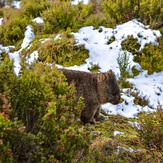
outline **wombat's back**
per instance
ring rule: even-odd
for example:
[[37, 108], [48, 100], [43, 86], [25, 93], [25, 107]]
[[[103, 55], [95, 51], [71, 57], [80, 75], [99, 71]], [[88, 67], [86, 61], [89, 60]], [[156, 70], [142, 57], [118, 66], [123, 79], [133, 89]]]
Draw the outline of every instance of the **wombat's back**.
[[73, 70], [63, 69], [59, 69], [62, 71], [66, 78], [68, 83], [71, 84], [73, 82], [75, 85], [77, 91], [77, 95], [79, 96], [83, 96], [83, 97], [88, 99], [90, 97], [85, 97], [87, 96], [91, 96], [91, 94], [95, 94], [96, 90], [97, 90], [96, 87], [97, 87], [95, 74], [89, 73], [90, 72], [85, 72]]

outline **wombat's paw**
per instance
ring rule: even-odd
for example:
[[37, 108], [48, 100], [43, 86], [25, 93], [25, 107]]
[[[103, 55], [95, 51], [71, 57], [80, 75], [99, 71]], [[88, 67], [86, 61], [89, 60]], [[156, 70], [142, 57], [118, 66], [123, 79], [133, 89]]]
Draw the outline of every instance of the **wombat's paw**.
[[92, 120], [90, 120], [90, 124], [94, 125], [96, 122], [94, 119]]
[[97, 117], [95, 117], [96, 121], [101, 121], [108, 120], [108, 116], [105, 116], [101, 114]]

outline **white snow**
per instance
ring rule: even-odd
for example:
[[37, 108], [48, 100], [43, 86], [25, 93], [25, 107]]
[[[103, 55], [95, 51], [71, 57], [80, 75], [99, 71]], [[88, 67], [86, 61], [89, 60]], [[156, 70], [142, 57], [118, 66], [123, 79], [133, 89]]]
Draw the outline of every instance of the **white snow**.
[[[115, 106], [109, 103], [101, 106], [107, 113], [114, 114], [120, 114], [127, 117], [135, 117], [141, 111], [153, 111], [149, 106], [157, 107], [158, 101], [163, 104], [163, 81], [162, 83], [163, 76], [163, 72], [155, 73], [151, 75], [147, 75], [147, 71], [142, 70], [140, 64], [133, 62], [133, 54], [127, 51], [122, 50], [121, 42], [129, 36], [132, 36], [137, 39], [140, 45], [140, 50], [147, 44], [152, 43], [154, 47], [158, 45], [157, 38], [161, 37], [160, 31], [153, 30], [149, 29], [149, 26], [145, 26], [141, 23], [134, 19], [134, 20], [128, 22], [121, 25], [117, 25], [114, 29], [102, 27], [98, 29], [94, 29], [93, 26], [85, 27], [81, 28], [77, 33], [73, 33], [77, 41], [77, 45], [84, 44], [86, 49], [89, 50], [89, 57], [86, 61], [86, 64], [80, 66], [80, 70], [84, 70], [88, 69], [90, 63], [98, 64], [101, 68], [100, 71], [104, 72], [112, 69], [118, 77], [120, 72], [117, 61], [118, 55], [122, 55], [126, 52], [129, 57], [130, 69], [134, 66], [138, 69], [142, 71], [140, 74], [133, 79], [128, 79], [128, 81], [132, 83], [134, 87], [134, 90], [126, 89], [122, 89], [122, 98], [125, 101]], [[139, 94], [149, 100], [149, 105], [144, 107], [134, 104], [134, 97], [129, 94], [130, 93], [126, 94], [126, 92], [134, 91], [137, 90], [140, 92]], [[108, 42], [113, 35], [115, 39], [112, 43], [108, 44]], [[75, 69], [76, 65], [75, 67], [71, 67], [68, 69]]]
[[[28, 25], [26, 28], [26, 30], [24, 34], [25, 38], [24, 36], [23, 43], [21, 45], [21, 49], [12, 53], [12, 52], [9, 51], [9, 47], [1, 47], [1, 46], [0, 44], [0, 49], [2, 49], [6, 51], [8, 53], [11, 60], [13, 59], [14, 61], [14, 70], [17, 75], [18, 75], [21, 68], [20, 63], [20, 54], [22, 50], [23, 49], [29, 46], [30, 44], [30, 43], [34, 37], [34, 32], [33, 34], [31, 25]], [[32, 55], [31, 53], [31, 58], [29, 59], [28, 60], [29, 63], [32, 63], [35, 59], [39, 58], [38, 57], [37, 53], [33, 53]]]
[[[133, 84], [133, 89], [122, 89], [122, 96], [123, 102], [117, 105], [113, 105], [109, 103], [102, 105], [102, 109], [104, 109], [107, 113], [112, 114], [120, 114], [127, 117], [136, 117], [139, 112], [144, 111], [154, 111], [148, 107], [150, 106], [145, 106], [145, 107], [134, 104], [134, 97], [129, 93], [132, 91], [139, 91], [139, 93], [142, 97], [146, 96], [149, 101], [149, 105], [157, 108], [158, 101], [163, 105], [163, 72], [155, 73], [151, 75], [148, 75], [146, 70], [142, 70], [140, 64], [133, 62], [133, 54], [127, 51], [122, 50], [121, 42], [129, 36], [133, 35], [134, 38], [137, 38], [141, 47], [137, 50], [143, 49], [145, 44], [151, 43], [155, 46], [158, 46], [157, 38], [161, 37], [160, 31], [156, 30], [152, 30], [147, 26], [144, 25], [136, 20], [133, 20], [120, 25], [118, 25], [114, 28], [98, 27], [100, 28], [95, 30], [93, 26], [89, 26], [81, 28], [78, 32], [72, 33], [77, 41], [76, 45], [84, 44], [85, 48], [89, 51], [89, 58], [86, 59], [86, 63], [79, 66], [74, 65], [68, 69], [72, 69], [84, 71], [89, 71], [90, 63], [97, 64], [101, 67], [100, 71], [105, 72], [112, 68], [118, 78], [120, 73], [117, 61], [119, 54], [123, 55], [126, 51], [129, 57], [130, 67], [135, 66], [142, 72], [137, 76], [127, 80]], [[29, 48], [31, 42], [34, 37], [34, 34], [30, 25], [28, 25], [22, 45], [21, 49], [19, 51], [12, 53], [10, 52], [8, 47], [4, 47], [0, 44], [0, 50], [4, 50], [9, 53], [10, 58], [15, 60], [14, 67], [15, 65], [15, 73], [18, 74], [20, 67], [19, 63], [20, 61], [19, 53], [21, 52], [23, 48]], [[34, 51], [27, 60], [28, 63], [31, 63], [38, 58], [38, 51]], [[112, 43], [108, 44], [109, 40], [113, 37], [115, 38]], [[41, 18], [37, 18], [33, 20], [40, 23]], [[58, 39], [62, 36], [58, 35], [54, 39], [54, 40]]]
[[116, 156], [117, 155], [120, 153], [120, 150], [123, 150], [133, 153], [137, 151], [130, 147], [128, 149], [124, 147], [120, 146], [117, 146]]
[[156, 107], [156, 103], [157, 105], [159, 101], [162, 102], [163, 102], [163, 71], [158, 73], [153, 73], [155, 74], [149, 75], [148, 76], [147, 71], [143, 71], [142, 73], [132, 79], [128, 79], [129, 82], [133, 84], [135, 88], [137, 88], [141, 93], [142, 91], [142, 94], [148, 97], [149, 97], [149, 104], [151, 105], [155, 104]]
[[119, 134], [124, 134], [124, 132], [116, 131], [114, 131], [113, 135], [115, 136]]
[[71, 3], [72, 5], [76, 5], [80, 2], [81, 2], [86, 5], [88, 4], [90, 0], [72, 0]]
[[0, 18], [0, 24], [1, 26], [3, 22], [3, 18]]
[[[149, 27], [142, 25], [144, 24], [140, 23], [136, 20], [133, 20], [128, 22], [121, 25], [118, 25], [117, 27], [113, 29], [109, 28], [101, 27], [98, 29], [94, 29], [93, 26], [85, 27], [81, 28], [78, 32], [79, 33], [73, 33], [77, 41], [77, 45], [82, 44], [84, 44], [86, 49], [88, 49], [90, 57], [86, 60], [86, 65], [87, 63], [88, 67], [91, 62], [100, 66], [102, 72], [103, 71], [107, 71], [111, 69], [117, 74], [119, 74], [119, 68], [117, 62], [116, 58], [117, 60], [119, 53], [121, 56], [124, 52], [121, 45], [122, 41], [126, 39], [128, 35], [129, 36], [133, 35], [134, 38], [137, 38], [141, 46], [140, 48], [143, 48], [145, 44], [150, 43], [150, 41], [153, 45], [157, 45], [158, 43], [156, 42], [157, 38], [161, 37], [161, 33], [158, 31], [146, 29]], [[138, 63], [133, 62], [133, 56], [131, 53], [127, 52], [127, 55], [131, 56], [130, 57], [131, 67], [135, 65], [139, 67]], [[107, 44], [111, 38], [112, 37], [116, 38], [114, 39], [116, 40], [109, 44]], [[139, 36], [141, 35], [142, 37]]]
[[[21, 1], [13, 0], [11, 4], [14, 8], [19, 9], [20, 9], [20, 7]], [[5, 3], [4, 9], [5, 8], [10, 8], [12, 6], [8, 5], [11, 3], [9, 2], [10, 3]]]
[[28, 25], [26, 28], [25, 35], [24, 33], [25, 36], [23, 42], [21, 46], [22, 48], [26, 48], [30, 43], [34, 37], [34, 33], [33, 33], [31, 25]]
[[20, 5], [21, 1], [13, 1], [12, 4], [15, 8], [20, 9]]
[[133, 127], [138, 127], [136, 128], [140, 130], [140, 123], [138, 122], [134, 122], [128, 121], [129, 124]]
[[27, 63], [31, 64], [32, 63], [36, 60], [38, 59], [38, 51], [34, 51], [34, 52], [30, 54], [30, 57], [26, 57]]
[[44, 23], [43, 19], [40, 17], [36, 17], [38, 18], [34, 18], [33, 21], [34, 22], [39, 23], [37, 24], [41, 24]]

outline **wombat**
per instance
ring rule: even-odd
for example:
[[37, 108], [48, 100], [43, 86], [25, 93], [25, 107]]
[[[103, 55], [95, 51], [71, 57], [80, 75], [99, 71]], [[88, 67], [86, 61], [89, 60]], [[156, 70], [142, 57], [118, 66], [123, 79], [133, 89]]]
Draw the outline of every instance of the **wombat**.
[[100, 113], [101, 109], [100, 108], [100, 104], [103, 104], [109, 102], [113, 104], [118, 104], [120, 100], [120, 90], [116, 80], [116, 78], [112, 70], [107, 71], [109, 72], [103, 73], [94, 73], [84, 72], [80, 71], [63, 69], [58, 69], [61, 70], [67, 79], [67, 81], [70, 85], [73, 81], [74, 83], [76, 88], [77, 94], [76, 92], [77, 100], [78, 100], [80, 96], [83, 96], [84, 100], [85, 108], [82, 110], [80, 119], [84, 124], [87, 123], [95, 123], [95, 121], [105, 120], [104, 119], [104, 118]]

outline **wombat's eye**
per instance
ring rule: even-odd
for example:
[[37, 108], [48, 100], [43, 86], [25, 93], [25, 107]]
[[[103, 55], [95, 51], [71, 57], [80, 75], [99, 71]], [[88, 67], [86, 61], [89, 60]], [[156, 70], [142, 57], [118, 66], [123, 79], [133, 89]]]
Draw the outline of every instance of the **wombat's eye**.
[[114, 92], [111, 94], [114, 96], [116, 96], [116, 93]]

